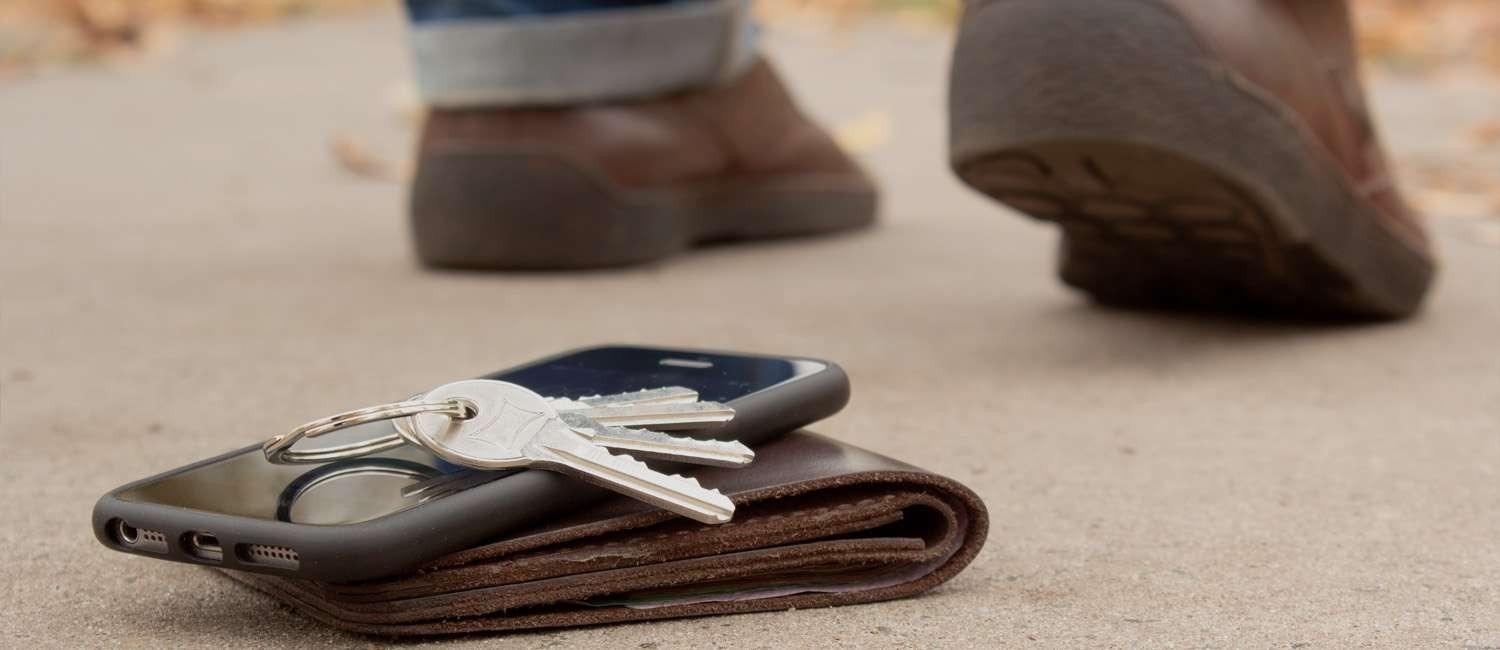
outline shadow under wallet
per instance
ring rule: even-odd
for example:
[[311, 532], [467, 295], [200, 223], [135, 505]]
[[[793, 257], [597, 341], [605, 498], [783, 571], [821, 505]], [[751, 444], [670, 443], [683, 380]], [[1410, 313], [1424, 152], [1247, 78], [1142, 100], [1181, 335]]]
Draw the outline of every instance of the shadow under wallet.
[[974, 491], [952, 480], [848, 444], [800, 430], [758, 446], [756, 461], [744, 469], [702, 468], [695, 473], [703, 484], [728, 494], [738, 507], [734, 521], [716, 526], [700, 524], [624, 497], [615, 497], [571, 515], [438, 560], [414, 573], [362, 583], [339, 584], [232, 571], [225, 574], [275, 597], [312, 618], [352, 632], [397, 636], [520, 630], [876, 602], [916, 595], [948, 580], [970, 563], [986, 540], [988, 512]]

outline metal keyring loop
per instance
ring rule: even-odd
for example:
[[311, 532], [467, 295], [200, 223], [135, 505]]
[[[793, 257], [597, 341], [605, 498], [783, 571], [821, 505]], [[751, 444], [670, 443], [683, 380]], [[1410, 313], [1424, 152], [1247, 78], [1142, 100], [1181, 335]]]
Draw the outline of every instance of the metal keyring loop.
[[324, 484], [353, 476], [390, 476], [421, 481], [445, 475], [440, 469], [412, 461], [388, 458], [351, 459], [326, 465], [309, 471], [289, 483], [278, 497], [276, 519], [281, 521], [292, 522], [292, 510], [300, 499]]
[[361, 441], [313, 450], [296, 451], [291, 447], [304, 438], [312, 438], [350, 427], [387, 420], [397, 420], [419, 414], [443, 414], [458, 420], [473, 416], [473, 406], [457, 399], [435, 402], [407, 401], [380, 405], [346, 412], [308, 422], [287, 433], [269, 439], [263, 445], [263, 451], [268, 461], [275, 464], [297, 464], [320, 463], [359, 457], [392, 449], [408, 443], [404, 436], [397, 434], [388, 434]]

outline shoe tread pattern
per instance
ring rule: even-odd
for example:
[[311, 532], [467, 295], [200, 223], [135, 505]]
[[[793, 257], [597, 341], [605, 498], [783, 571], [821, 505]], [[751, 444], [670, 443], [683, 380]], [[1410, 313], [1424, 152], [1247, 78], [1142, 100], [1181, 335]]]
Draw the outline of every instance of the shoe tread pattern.
[[964, 181], [987, 195], [1027, 215], [1062, 226], [1061, 279], [1104, 303], [1125, 306], [1339, 317], [1376, 312], [1376, 307], [1363, 304], [1349, 279], [1289, 233], [1278, 231], [1265, 208], [1245, 191], [1208, 167], [1152, 147], [1118, 142], [1041, 143], [1027, 148], [1000, 151], [962, 166], [958, 171]]

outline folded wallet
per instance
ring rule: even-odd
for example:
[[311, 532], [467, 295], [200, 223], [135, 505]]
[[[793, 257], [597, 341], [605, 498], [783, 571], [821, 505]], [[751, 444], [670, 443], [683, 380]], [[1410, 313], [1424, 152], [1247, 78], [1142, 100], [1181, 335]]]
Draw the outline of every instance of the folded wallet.
[[733, 522], [716, 526], [700, 524], [624, 497], [615, 497], [541, 525], [441, 559], [411, 574], [356, 584], [338, 584], [231, 571], [225, 574], [277, 598], [310, 617], [349, 631], [394, 636], [517, 630], [864, 603], [899, 598], [923, 592], [953, 577], [973, 559], [987, 537], [987, 513], [977, 494], [953, 480], [814, 433], [798, 431], [759, 445], [755, 462], [743, 469], [702, 468], [695, 472], [700, 481], [729, 495], [738, 506]]

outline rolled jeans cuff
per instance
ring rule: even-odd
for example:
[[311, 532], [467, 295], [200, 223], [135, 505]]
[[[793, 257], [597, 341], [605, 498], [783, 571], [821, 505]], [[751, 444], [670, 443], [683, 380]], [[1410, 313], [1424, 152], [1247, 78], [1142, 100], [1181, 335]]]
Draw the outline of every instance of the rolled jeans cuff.
[[545, 105], [633, 99], [717, 84], [740, 76], [755, 58], [754, 25], [748, 16], [748, 3], [742, 0], [704, 0], [700, 2], [558, 14], [434, 21], [413, 24], [411, 37], [418, 87], [426, 103], [438, 107]]

